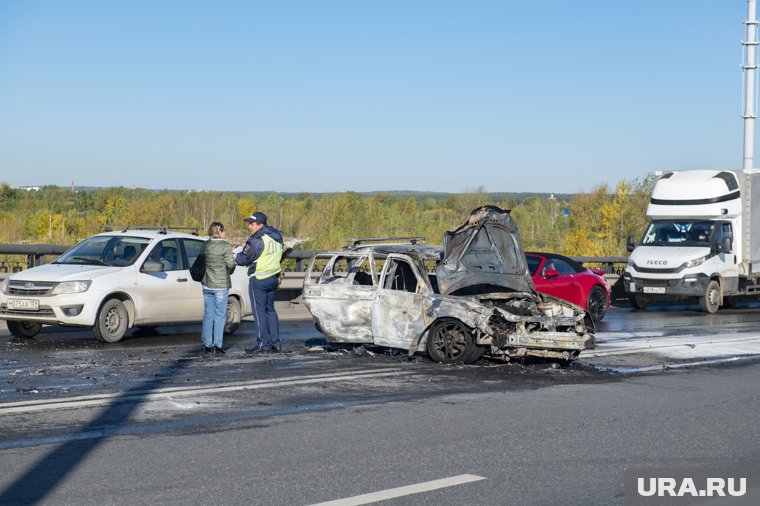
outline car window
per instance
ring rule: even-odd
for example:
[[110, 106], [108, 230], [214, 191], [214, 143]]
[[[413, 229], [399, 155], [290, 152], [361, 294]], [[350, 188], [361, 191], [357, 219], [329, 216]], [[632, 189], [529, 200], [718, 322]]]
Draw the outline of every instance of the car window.
[[200, 254], [203, 247], [205, 241], [198, 239], [199, 240], [191, 239], [182, 239], [187, 260], [187, 267], [180, 267], [189, 269], [189, 265], [190, 267], [195, 261]]
[[575, 269], [567, 263], [567, 262], [560, 258], [549, 258], [544, 268], [544, 273], [550, 270], [556, 270], [561, 275], [571, 275], [576, 273]]
[[168, 239], [157, 243], [148, 255], [148, 260], [152, 260], [161, 263], [163, 267], [163, 271], [183, 270], [182, 257], [180, 253], [179, 244], [177, 239]]
[[318, 283], [323, 284], [349, 284], [371, 286], [377, 284], [376, 275], [376, 270], [371, 267], [368, 256], [352, 256], [337, 256], [325, 265], [320, 277]]
[[529, 272], [531, 276], [535, 276], [541, 262], [541, 259], [542, 258], [530, 255], [526, 255], [527, 265], [528, 263]]
[[405, 291], [415, 293], [417, 290], [418, 281], [410, 264], [406, 261], [394, 258], [386, 261], [390, 263], [387, 268], [384, 284], [384, 288], [394, 290]]

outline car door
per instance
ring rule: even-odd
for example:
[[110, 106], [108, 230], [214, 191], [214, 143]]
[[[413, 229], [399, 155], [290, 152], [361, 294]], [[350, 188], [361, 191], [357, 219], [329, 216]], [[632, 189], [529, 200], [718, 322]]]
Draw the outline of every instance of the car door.
[[201, 282], [194, 281], [191, 277], [189, 271], [190, 267], [200, 254], [205, 243], [204, 239], [193, 239], [185, 238], [181, 240], [184, 250], [184, 255], [179, 255], [178, 259], [181, 263], [180, 267], [184, 276], [187, 280], [188, 288], [188, 293], [186, 311], [186, 321], [200, 321], [203, 319], [204, 307], [203, 295]]
[[[303, 294], [304, 302], [316, 320], [322, 332], [334, 342], [357, 343], [372, 343], [372, 306], [377, 290], [377, 272], [371, 254], [347, 252], [344, 254], [324, 256], [316, 255], [312, 260], [306, 274]], [[321, 273], [315, 284], [311, 281], [321, 268]]]
[[[557, 297], [585, 307], [586, 303], [581, 285], [577, 278], [575, 269], [562, 259], [558, 258], [547, 257], [546, 261], [540, 273], [542, 281], [536, 288], [543, 293]], [[547, 278], [546, 273], [550, 270], [554, 270], [558, 272], [557, 276]]]
[[374, 344], [396, 348], [409, 349], [411, 342], [424, 331], [426, 325], [424, 315], [427, 303], [422, 294], [427, 292], [427, 285], [419, 274], [419, 270], [411, 259], [403, 255], [390, 254], [385, 261], [380, 278], [380, 282], [372, 307], [372, 335]]
[[137, 323], [156, 323], [185, 321], [189, 286], [189, 272], [185, 271], [178, 267], [156, 272], [147, 272], [142, 269], [145, 261], [151, 261], [160, 262], [161, 252], [175, 247], [179, 252], [179, 244], [177, 239], [166, 239], [153, 244], [137, 275], [137, 283], [140, 296], [135, 300]]

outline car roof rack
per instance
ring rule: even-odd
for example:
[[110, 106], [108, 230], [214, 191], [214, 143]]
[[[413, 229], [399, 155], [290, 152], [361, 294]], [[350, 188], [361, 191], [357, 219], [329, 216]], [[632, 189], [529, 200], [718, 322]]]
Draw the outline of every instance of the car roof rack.
[[199, 232], [200, 227], [164, 226], [154, 226], [132, 225], [107, 225], [102, 225], [103, 232], [110, 232], [116, 230], [120, 230], [125, 233], [128, 230], [157, 230], [161, 234], [166, 234], [170, 231], [188, 231], [193, 235], [199, 235], [198, 230]]
[[425, 237], [421, 236], [412, 236], [410, 237], [383, 237], [361, 238], [348, 238], [347, 241], [352, 247], [356, 247], [371, 242], [379, 243], [390, 242], [398, 243], [400, 240], [402, 244], [410, 243], [408, 244], [416, 245], [425, 241]]

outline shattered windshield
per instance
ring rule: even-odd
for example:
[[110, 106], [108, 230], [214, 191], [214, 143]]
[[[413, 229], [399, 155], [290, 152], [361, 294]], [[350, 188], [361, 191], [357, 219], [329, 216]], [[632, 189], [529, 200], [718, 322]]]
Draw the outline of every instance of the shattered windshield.
[[711, 221], [696, 221], [688, 220], [684, 221], [662, 220], [652, 221], [647, 229], [642, 240], [641, 245], [648, 246], [669, 246], [710, 247], [710, 236], [715, 222]]
[[115, 266], [125, 266], [133, 264], [149, 243], [150, 239], [137, 237], [119, 236], [93, 236], [80, 243], [65, 253], [53, 263], [60, 264]]

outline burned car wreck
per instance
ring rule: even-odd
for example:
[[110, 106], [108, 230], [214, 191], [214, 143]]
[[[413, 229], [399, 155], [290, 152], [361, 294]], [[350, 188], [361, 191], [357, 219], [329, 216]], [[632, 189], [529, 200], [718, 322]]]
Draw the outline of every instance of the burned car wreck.
[[584, 310], [568, 302], [538, 293], [532, 283], [516, 225], [507, 211], [494, 206], [485, 206], [474, 210], [460, 226], [444, 235], [443, 247], [415, 243], [357, 244], [349, 248], [315, 253], [311, 260], [304, 283], [303, 299], [329, 343], [367, 343], [406, 350], [411, 354], [425, 351], [433, 361], [445, 363], [473, 363], [486, 354], [505, 359], [533, 356], [567, 360], [595, 346], [594, 335], [587, 330]]

